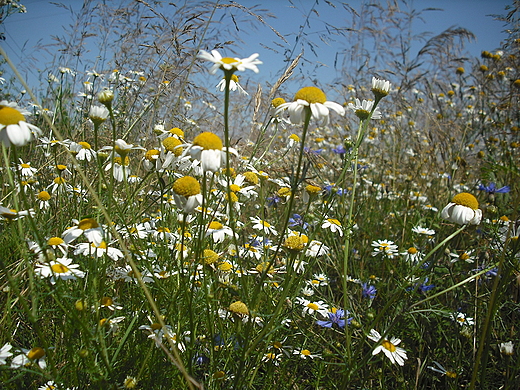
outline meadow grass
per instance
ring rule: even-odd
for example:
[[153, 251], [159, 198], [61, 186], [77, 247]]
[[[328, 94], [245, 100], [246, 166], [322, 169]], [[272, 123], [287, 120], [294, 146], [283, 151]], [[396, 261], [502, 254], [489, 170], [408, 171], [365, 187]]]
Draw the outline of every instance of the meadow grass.
[[[170, 16], [158, 5], [140, 1], [116, 9], [88, 2], [67, 38], [58, 38], [64, 50], [35, 96], [3, 51], [5, 75], [14, 75], [1, 86], [0, 118], [2, 147], [0, 275], [2, 315], [0, 321], [0, 377], [2, 388], [75, 389], [413, 389], [517, 389], [520, 385], [520, 361], [517, 357], [520, 281], [519, 256], [519, 59], [520, 37], [514, 28], [500, 51], [483, 51], [480, 59], [461, 56], [462, 42], [473, 34], [457, 28], [426, 40], [416, 59], [408, 56], [412, 38], [408, 24], [421, 13], [393, 4], [364, 4], [359, 11], [344, 5], [351, 16], [353, 29], [330, 27], [327, 39], [350, 38], [353, 46], [341, 53], [344, 78], [329, 85], [310, 82], [298, 69], [312, 60], [292, 48], [280, 77], [265, 88], [241, 84], [240, 76], [262, 72], [263, 54], [237, 53], [235, 43], [218, 40], [226, 28], [214, 21], [229, 18], [239, 27], [268, 26], [268, 12], [235, 4], [196, 3], [177, 6]], [[79, 71], [87, 32], [96, 28], [107, 57], [87, 72]], [[301, 46], [318, 48], [301, 28]], [[514, 26], [519, 17], [511, 12], [502, 20]], [[13, 94], [19, 82], [27, 93], [19, 99]], [[395, 29], [407, 44], [395, 45]], [[203, 82], [208, 72], [217, 90]], [[115, 49], [119, 63], [109, 60]]]

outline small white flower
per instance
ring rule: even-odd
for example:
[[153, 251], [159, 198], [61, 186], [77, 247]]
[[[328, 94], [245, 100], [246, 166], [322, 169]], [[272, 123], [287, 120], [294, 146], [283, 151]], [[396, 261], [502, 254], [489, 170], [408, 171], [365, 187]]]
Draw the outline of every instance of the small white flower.
[[482, 211], [478, 207], [479, 205], [477, 199], [472, 194], [466, 193], [458, 193], [452, 200], [441, 212], [441, 217], [455, 223], [462, 225], [470, 224], [471, 225], [477, 225], [481, 222], [482, 216]]
[[235, 70], [240, 71], [244, 71], [248, 68], [256, 73], [260, 72], [256, 66], [263, 63], [256, 58], [260, 55], [257, 53], [253, 54], [249, 57], [244, 59], [225, 57], [222, 57], [217, 50], [212, 50], [210, 54], [202, 49], [199, 53], [198, 58], [214, 63], [209, 72], [213, 75], [219, 69], [226, 71]]
[[320, 89], [316, 87], [306, 87], [299, 90], [295, 95], [293, 102], [280, 104], [274, 113], [277, 115], [286, 109], [289, 112], [291, 123], [296, 124], [302, 124], [305, 119], [306, 113], [306, 108], [310, 108], [311, 114], [311, 118], [317, 121], [321, 125], [327, 125], [329, 121], [329, 109], [330, 109], [343, 116], [345, 112], [344, 108], [339, 104], [331, 101], [327, 101], [325, 93]]
[[[404, 362], [407, 358], [406, 351], [402, 348], [396, 346], [402, 341], [400, 339], [393, 337], [389, 340], [384, 338], [380, 345], [377, 346], [372, 353], [372, 355], [375, 355], [382, 351], [389, 359], [393, 364], [397, 364], [403, 367]], [[371, 340], [377, 343], [382, 339], [381, 335], [376, 330], [372, 329], [367, 337]]]

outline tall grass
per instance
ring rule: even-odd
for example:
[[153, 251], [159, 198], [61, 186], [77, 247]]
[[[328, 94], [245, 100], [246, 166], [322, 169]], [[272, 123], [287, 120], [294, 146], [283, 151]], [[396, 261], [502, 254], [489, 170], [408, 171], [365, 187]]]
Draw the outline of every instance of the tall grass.
[[[350, 27], [330, 26], [316, 40], [302, 26], [295, 46], [269, 25], [270, 12], [233, 3], [187, 2], [175, 6], [145, 2], [98, 3], [86, 1], [66, 35], [57, 39], [58, 54], [43, 85], [28, 86], [2, 49], [6, 82], [1, 87], [2, 157], [0, 275], [1, 290], [0, 373], [2, 388], [153, 389], [363, 389], [367, 388], [410, 389], [518, 389], [520, 382], [517, 327], [519, 308], [519, 77], [518, 3], [502, 19], [512, 28], [500, 51], [483, 51], [480, 59], [464, 55], [464, 40], [474, 37], [469, 31], [453, 28], [435, 37], [413, 36], [411, 26], [422, 13], [400, 2], [365, 4], [358, 10], [342, 5]], [[266, 48], [287, 53], [277, 80], [256, 86], [243, 83], [250, 96], [232, 90], [237, 76], [259, 77], [250, 70], [220, 69], [208, 76], [211, 63], [198, 57], [202, 50], [217, 50], [225, 56], [245, 58], [253, 54], [240, 47], [240, 31], [263, 27], [275, 33], [280, 45]], [[338, 79], [329, 84], [314, 82], [313, 53], [324, 40], [341, 48], [342, 39], [350, 43], [337, 53]], [[7, 145], [5, 125], [20, 123], [15, 111], [42, 132], [22, 146]], [[302, 106], [299, 120], [279, 96], [292, 103], [297, 97], [310, 103], [339, 102], [327, 115]], [[442, 218], [443, 210], [452, 200], [477, 219], [460, 224], [456, 217]], [[87, 55], [90, 38], [98, 43], [102, 54], [92, 63]], [[373, 77], [392, 83], [382, 91], [370, 84]], [[414, 39], [424, 44], [414, 59], [410, 53]], [[316, 1], [307, 15], [307, 24], [323, 5]], [[28, 93], [14, 105], [15, 91], [21, 85]], [[224, 92], [213, 89], [223, 78]]]

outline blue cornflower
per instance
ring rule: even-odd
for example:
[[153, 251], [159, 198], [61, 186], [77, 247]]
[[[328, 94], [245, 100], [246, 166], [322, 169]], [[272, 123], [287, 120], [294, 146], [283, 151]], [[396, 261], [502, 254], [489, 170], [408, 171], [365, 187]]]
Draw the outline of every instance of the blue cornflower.
[[362, 297], [365, 298], [374, 299], [377, 293], [377, 291], [376, 287], [372, 285], [368, 285], [368, 283], [362, 283]]
[[311, 154], [318, 155], [323, 151], [323, 149], [313, 150], [312, 149], [308, 147], [304, 147], [304, 151], [307, 153]]
[[342, 155], [346, 154], [346, 149], [342, 146], [341, 145], [336, 148], [333, 148], [332, 151], [337, 154]]
[[429, 280], [429, 277], [426, 277], [423, 283], [419, 284], [418, 289], [418, 291], [424, 292], [423, 293], [433, 289], [435, 286], [434, 284], [428, 285], [427, 284]]
[[496, 185], [494, 182], [490, 182], [488, 186], [485, 186], [482, 184], [479, 185], [478, 190], [484, 191], [488, 193], [488, 194], [503, 193], [507, 193], [511, 190], [509, 186], [504, 186], [498, 189], [497, 190]]
[[309, 224], [303, 220], [303, 218], [298, 214], [293, 214], [293, 215], [289, 220], [289, 226], [292, 227], [297, 226], [301, 226], [305, 231], [309, 226]]
[[350, 324], [353, 318], [352, 317], [345, 320], [345, 315], [349, 315], [349, 312], [342, 309], [335, 309], [333, 308], [331, 312], [328, 312], [329, 320], [318, 320], [316, 323], [321, 326], [331, 328], [335, 324], [340, 328], [344, 328], [346, 324]]
[[282, 200], [279, 196], [275, 194], [275, 195], [272, 196], [267, 198], [267, 203], [268, 207], [277, 207], [278, 203]]

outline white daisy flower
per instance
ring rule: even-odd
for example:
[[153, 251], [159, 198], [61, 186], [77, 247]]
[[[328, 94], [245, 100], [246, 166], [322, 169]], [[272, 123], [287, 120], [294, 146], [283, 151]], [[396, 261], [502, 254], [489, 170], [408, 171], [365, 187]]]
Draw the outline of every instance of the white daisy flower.
[[[400, 339], [393, 337], [389, 340], [384, 338], [380, 345], [377, 346], [372, 353], [372, 355], [375, 355], [382, 351], [389, 359], [393, 364], [397, 364], [403, 366], [404, 362], [407, 358], [406, 351], [402, 348], [396, 346], [402, 341]], [[376, 330], [372, 329], [367, 337], [371, 340], [377, 343], [382, 339], [381, 335]]]
[[257, 53], [253, 54], [249, 57], [244, 59], [225, 57], [222, 57], [220, 53], [216, 50], [212, 50], [211, 53], [201, 50], [198, 55], [198, 58], [214, 63], [209, 72], [214, 75], [219, 68], [225, 71], [235, 70], [240, 71], [244, 71], [248, 68], [256, 73], [260, 72], [256, 66], [262, 64], [262, 62], [256, 58], [260, 55]]
[[482, 216], [482, 210], [478, 209], [479, 205], [477, 199], [472, 194], [466, 193], [460, 193], [455, 195], [451, 202], [442, 210], [441, 215], [442, 218], [461, 225], [471, 224], [472, 225], [477, 225], [481, 222]]
[[40, 347], [35, 347], [31, 349], [25, 349], [21, 348], [20, 350], [21, 354], [18, 355], [12, 360], [11, 365], [12, 368], [27, 367], [32, 366], [30, 365], [35, 364], [42, 369], [46, 369], [46, 362], [44, 358], [46, 352]]
[[319, 124], [324, 125], [328, 124], [329, 120], [329, 109], [331, 109], [340, 115], [345, 115], [345, 110], [340, 104], [326, 100], [326, 95], [322, 90], [316, 87], [304, 87], [297, 92], [292, 102], [280, 104], [275, 112], [277, 115], [285, 109], [289, 112], [291, 123], [296, 124], [302, 124], [305, 119], [305, 108], [309, 107], [311, 111], [311, 118], [317, 121]]
[[79, 264], [73, 264], [73, 260], [65, 257], [52, 260], [46, 264], [36, 264], [35, 274], [36, 273], [42, 278], [50, 278], [51, 283], [55, 284], [57, 279], [68, 280], [74, 280], [77, 278], [83, 278], [85, 275], [85, 273], [77, 268], [79, 268]]
[[[357, 97], [355, 100], [355, 104], [349, 102], [348, 107], [350, 109], [362, 120], [368, 119], [369, 115], [372, 111], [374, 105], [374, 101], [370, 100], [366, 100], [360, 101]], [[371, 119], [379, 119], [382, 117], [378, 107], [377, 106], [372, 114]]]
[[96, 220], [92, 218], [85, 218], [80, 221], [74, 220], [75, 225], [67, 229], [63, 232], [62, 237], [67, 244], [73, 241], [80, 236], [84, 234], [88, 241], [98, 246], [102, 244], [103, 238], [103, 231], [102, 227], [98, 224]]
[[17, 104], [13, 102], [8, 102], [3, 99], [0, 103], [0, 140], [7, 148], [12, 144], [16, 146], [24, 146], [33, 139], [41, 134], [41, 130], [36, 126], [30, 124], [25, 121], [25, 117], [31, 114], [26, 110], [19, 108]]
[[[249, 95], [242, 87], [239, 83], [239, 77], [234, 74], [233, 74], [230, 81], [229, 86], [230, 91], [234, 91], [238, 90], [241, 94], [245, 95]], [[217, 84], [216, 89], [222, 91], [220, 92], [224, 92], [225, 88], [226, 82], [225, 78], [224, 78]]]

